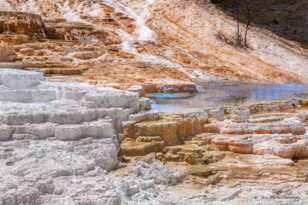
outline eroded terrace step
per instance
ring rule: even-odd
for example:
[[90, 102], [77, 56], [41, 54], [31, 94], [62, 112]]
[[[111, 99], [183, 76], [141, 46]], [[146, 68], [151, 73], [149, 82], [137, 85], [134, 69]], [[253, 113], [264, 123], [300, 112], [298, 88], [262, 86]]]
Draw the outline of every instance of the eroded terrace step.
[[255, 183], [257, 181], [260, 183], [264, 182], [269, 183], [276, 183], [290, 181], [303, 180], [301, 175], [304, 174], [299, 172], [296, 167], [295, 168], [296, 163], [290, 159], [282, 158], [278, 156], [268, 155], [262, 155], [240, 154], [229, 154], [228, 156], [214, 164], [211, 164], [211, 168], [214, 170], [219, 170], [224, 171], [226, 178], [232, 179], [236, 179], [242, 181]]
[[108, 118], [113, 119], [122, 117], [123, 119], [128, 118], [129, 114], [133, 111], [131, 109], [111, 108], [101, 108], [93, 109], [89, 108], [81, 107], [77, 110], [73, 109], [69, 110], [59, 109], [55, 106], [46, 106], [42, 107], [38, 106], [37, 110], [33, 110], [29, 109], [29, 112], [25, 110], [25, 107], [19, 107], [20, 109], [19, 113], [17, 110], [5, 112], [5, 111], [1, 113], [0, 118], [0, 123], [3, 125], [14, 125], [37, 124], [44, 123], [69, 124], [76, 124], [86, 122], [94, 121], [99, 119]]
[[219, 150], [224, 151], [230, 151], [236, 153], [246, 154], [267, 155], [267, 154], [279, 156], [285, 158], [304, 158], [308, 157], [308, 135], [302, 135], [298, 136], [290, 134], [255, 134], [239, 135], [217, 134], [211, 134], [213, 135], [205, 134], [199, 135], [199, 139], [205, 143], [213, 146]]
[[257, 114], [251, 115], [248, 120], [249, 123], [267, 123], [281, 121], [287, 118], [294, 117], [297, 115], [294, 113], [284, 113], [276, 112], [278, 113], [273, 113]]
[[246, 134], [282, 134], [291, 133], [297, 135], [301, 135], [305, 134], [306, 130], [305, 129], [305, 125], [298, 120], [294, 119], [293, 119], [282, 121], [270, 123], [240, 123], [226, 122], [207, 124], [204, 127], [204, 132], [212, 133], [231, 134], [243, 135]]
[[79, 140], [85, 138], [93, 138], [97, 139], [102, 138], [109, 138], [115, 136], [115, 131], [112, 122], [107, 120], [97, 120], [99, 121], [86, 122], [78, 124], [74, 124], [64, 125], [52, 123], [36, 124], [29, 124], [17, 126], [13, 126], [1, 125], [0, 130], [0, 141], [17, 140], [41, 140], [51, 138], [64, 141], [71, 140]]
[[208, 118], [207, 114], [202, 113], [204, 114], [188, 116], [180, 115], [162, 116], [154, 114], [142, 115], [138, 115], [129, 121], [125, 122], [124, 129], [124, 138], [136, 139], [141, 136], [144, 137], [148, 137], [157, 136], [161, 137], [164, 142], [168, 145], [175, 145], [183, 143], [186, 139], [195, 135], [203, 132], [203, 125], [208, 122]]
[[137, 112], [141, 107], [138, 95], [134, 93], [103, 87], [97, 87], [85, 84], [73, 83], [69, 84], [52, 82], [46, 82], [42, 74], [43, 73], [18, 70], [3, 69], [0, 73], [0, 141], [17, 140], [31, 140], [52, 138], [60, 140], [79, 140], [83, 138], [102, 138], [107, 137], [111, 138], [121, 132], [122, 126], [122, 122], [128, 119], [130, 114]]

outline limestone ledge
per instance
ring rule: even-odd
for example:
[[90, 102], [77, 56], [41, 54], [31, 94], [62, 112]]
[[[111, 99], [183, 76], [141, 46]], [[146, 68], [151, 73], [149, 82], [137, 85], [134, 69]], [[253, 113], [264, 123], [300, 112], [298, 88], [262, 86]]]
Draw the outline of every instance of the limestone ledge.
[[193, 113], [179, 114], [145, 113], [130, 115], [129, 120], [123, 123], [123, 140], [121, 144], [122, 153], [126, 156], [142, 156], [151, 153], [156, 153], [156, 157], [163, 161], [184, 161], [190, 164], [202, 163], [204, 161], [208, 161], [207, 155], [209, 151], [214, 149], [221, 153], [226, 152], [230, 152], [240, 154], [271, 155], [291, 159], [304, 159], [308, 157], [308, 139], [306, 133], [306, 124], [308, 117], [306, 110], [306, 100], [302, 99], [294, 99], [290, 100], [250, 104], [244, 106], [209, 108]]
[[[77, 179], [88, 181], [83, 179], [94, 179], [96, 184], [100, 177], [106, 180], [105, 173], [118, 167], [119, 142], [118, 134], [121, 130], [122, 121], [127, 121], [130, 115], [140, 110], [144, 105], [137, 94], [105, 87], [98, 87], [85, 84], [73, 83], [69, 84], [44, 81], [43, 73], [9, 69], [0, 69], [0, 183], [0, 205], [33, 204], [62, 204], [66, 197], [73, 199], [75, 204], [82, 204], [79, 199], [70, 194], [80, 192], [80, 188], [84, 186], [85, 199], [88, 200], [89, 193], [96, 188], [91, 188], [87, 185], [77, 185]], [[67, 190], [67, 187], [77, 186], [72, 190]], [[97, 191], [97, 195], [104, 193], [104, 191]], [[99, 196], [97, 200], [101, 202]]]
[[38, 139], [55, 138], [61, 140], [77, 140], [88, 137], [96, 138], [109, 137], [118, 134], [121, 130], [122, 121], [127, 120], [130, 114], [137, 112], [141, 106], [138, 94], [127, 92], [105, 87], [97, 87], [85, 84], [71, 84], [47, 82], [45, 81], [42, 73], [17, 70], [1, 69], [0, 74], [0, 140], [25, 139], [25, 138]]
[[20, 12], [12, 11], [0, 11], [0, 33], [6, 33], [25, 34], [32, 37], [32, 38], [41, 39], [46, 38], [46, 36], [44, 28], [44, 24], [42, 19], [41, 16], [29, 13]]

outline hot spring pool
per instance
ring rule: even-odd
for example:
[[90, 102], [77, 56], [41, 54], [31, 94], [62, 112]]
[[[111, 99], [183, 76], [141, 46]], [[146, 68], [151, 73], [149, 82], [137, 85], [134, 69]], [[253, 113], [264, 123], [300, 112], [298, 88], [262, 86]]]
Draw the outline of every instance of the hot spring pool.
[[152, 93], [147, 96], [152, 99], [154, 103], [152, 105], [152, 110], [162, 112], [172, 113], [173, 112], [182, 112], [198, 110], [204, 108], [216, 106], [231, 105], [239, 105], [251, 102], [257, 102], [279, 100], [288, 99], [296, 97], [308, 95], [308, 84], [296, 84], [262, 85], [240, 84], [235, 85], [223, 85], [207, 87], [201, 87], [202, 91], [196, 94], [184, 93]]

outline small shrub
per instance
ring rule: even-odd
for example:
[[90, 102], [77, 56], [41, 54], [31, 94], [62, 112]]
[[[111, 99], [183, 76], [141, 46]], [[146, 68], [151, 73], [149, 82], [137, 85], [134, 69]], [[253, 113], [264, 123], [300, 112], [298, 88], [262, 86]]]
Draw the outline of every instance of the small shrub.
[[226, 34], [222, 31], [218, 31], [216, 34], [216, 38], [225, 43], [234, 47], [243, 48], [249, 48], [248, 42], [244, 43], [243, 37], [242, 39], [240, 35], [240, 37], [236, 34], [235, 33], [232, 37], [232, 35], [228, 35]]

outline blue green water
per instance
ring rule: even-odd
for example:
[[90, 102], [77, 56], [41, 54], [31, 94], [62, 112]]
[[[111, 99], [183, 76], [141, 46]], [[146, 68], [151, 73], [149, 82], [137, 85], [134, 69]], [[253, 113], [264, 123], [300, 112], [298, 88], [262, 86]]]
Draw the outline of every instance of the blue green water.
[[290, 99], [295, 97], [308, 95], [308, 84], [292, 84], [270, 85], [246, 85], [224, 85], [208, 87], [204, 87], [200, 93], [193, 95], [186, 93], [153, 93], [148, 96], [155, 102], [152, 105], [152, 110], [163, 112], [177, 112], [195, 110], [202, 108], [217, 106], [228, 105], [239, 105], [251, 102], [271, 101], [275, 100]]

